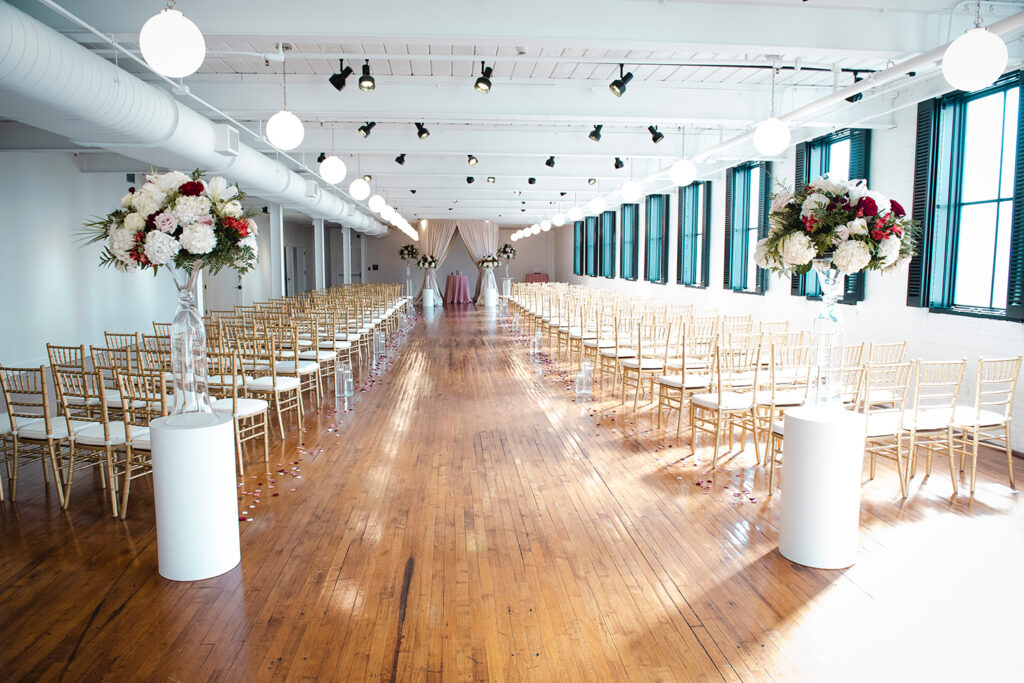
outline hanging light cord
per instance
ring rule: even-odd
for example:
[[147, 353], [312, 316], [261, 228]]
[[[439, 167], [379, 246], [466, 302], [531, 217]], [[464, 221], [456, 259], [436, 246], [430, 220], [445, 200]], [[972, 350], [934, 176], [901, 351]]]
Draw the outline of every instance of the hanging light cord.
[[283, 105], [284, 110], [287, 110], [287, 69], [286, 58], [283, 57], [282, 60], [283, 67], [282, 68], [283, 90]]
[[774, 118], [775, 114], [775, 83], [778, 70], [777, 62], [773, 60], [773, 66], [771, 74], [770, 89], [770, 101], [769, 118]]
[[975, 15], [974, 24], [975, 28], [980, 28], [982, 23], [981, 16], [981, 0], [977, 0], [976, 7], [976, 11]]

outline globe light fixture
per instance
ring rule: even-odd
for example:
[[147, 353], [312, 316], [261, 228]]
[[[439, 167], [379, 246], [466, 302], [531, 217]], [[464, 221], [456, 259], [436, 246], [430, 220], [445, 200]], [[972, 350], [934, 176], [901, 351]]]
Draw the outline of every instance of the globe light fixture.
[[350, 196], [358, 201], [364, 201], [370, 196], [371, 190], [369, 183], [364, 178], [357, 178], [350, 184], [348, 192]]
[[607, 208], [607, 201], [602, 197], [596, 197], [589, 202], [587, 206], [591, 213], [595, 215], [598, 215], [604, 212]]
[[347, 170], [345, 163], [339, 158], [333, 154], [328, 156], [320, 163], [319, 170], [320, 175], [326, 182], [336, 185], [346, 178]]
[[205, 41], [199, 28], [179, 11], [173, 8], [173, 2], [169, 2], [168, 7], [146, 21], [139, 34], [139, 45], [143, 58], [152, 69], [161, 75], [172, 78], [185, 78], [199, 69], [205, 58], [206, 50]]
[[286, 109], [282, 109], [269, 118], [266, 125], [266, 135], [269, 142], [275, 147], [284, 151], [292, 150], [299, 146], [304, 138], [304, 127], [301, 121], [297, 116]]
[[771, 117], [760, 122], [754, 132], [753, 140], [756, 151], [765, 156], [774, 156], [783, 152], [789, 145], [791, 138], [791, 133], [788, 124], [777, 118]]
[[369, 198], [368, 205], [371, 211], [380, 214], [386, 205], [386, 202], [382, 196], [377, 193]]
[[541, 232], [547, 232], [551, 230], [552, 224], [550, 220], [545, 220], [540, 223]]
[[554, 226], [559, 226], [559, 227], [564, 225], [566, 221], [566, 217], [561, 213], [557, 213], [552, 217], [551, 221]]
[[640, 183], [630, 180], [623, 185], [620, 192], [622, 197], [625, 202], [632, 203], [639, 200], [643, 193], [643, 189]]
[[530, 231], [533, 235], [537, 235], [541, 232], [541, 228], [539, 224], [535, 224], [531, 226]]
[[1008, 57], [1007, 47], [1000, 37], [977, 24], [976, 27], [968, 30], [949, 45], [944, 54], [942, 62], [942, 73], [949, 85], [957, 89], [969, 92], [984, 88], [995, 82], [1006, 68]]
[[697, 171], [695, 163], [686, 157], [675, 162], [671, 168], [669, 174], [672, 181], [676, 186], [683, 187], [690, 185], [696, 179]]
[[570, 221], [580, 221], [583, 217], [583, 210], [578, 206], [573, 206], [567, 211], [567, 216]]

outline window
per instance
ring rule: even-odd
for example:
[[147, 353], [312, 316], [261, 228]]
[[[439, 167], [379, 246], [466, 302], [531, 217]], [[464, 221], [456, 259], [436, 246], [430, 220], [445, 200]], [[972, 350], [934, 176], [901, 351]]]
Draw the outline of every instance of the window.
[[639, 204], [622, 204], [621, 209], [621, 220], [622, 242], [620, 260], [620, 269], [621, 277], [628, 280], [636, 280], [638, 265], [638, 220]]
[[600, 218], [600, 275], [607, 278], [615, 278], [616, 222], [616, 213], [612, 211], [604, 211]]
[[583, 275], [584, 271], [584, 266], [583, 251], [584, 247], [583, 230], [583, 221], [576, 221], [574, 224], [574, 275]]
[[[826, 175], [832, 178], [869, 180], [870, 129], [845, 129], [798, 145], [796, 149], [796, 187], [801, 188], [813, 179]], [[821, 292], [817, 275], [813, 270], [804, 275], [794, 274], [791, 279], [791, 294], [819, 298]], [[864, 299], [864, 276], [860, 273], [846, 276], [844, 294], [839, 303], [854, 304]]]
[[598, 235], [598, 216], [590, 216], [585, 218], [585, 242], [586, 246], [585, 255], [585, 274], [588, 276], [598, 276], [598, 252], [599, 248]]
[[665, 194], [647, 195], [646, 202], [646, 233], [645, 256], [645, 281], [666, 284], [668, 277], [669, 221], [669, 195]]
[[685, 285], [707, 287], [709, 278], [709, 265], [708, 260], [710, 243], [707, 239], [710, 229], [711, 183], [707, 181], [693, 183], [679, 189], [679, 225], [677, 269], [677, 283]]
[[913, 206], [913, 217], [923, 225], [917, 256], [911, 263], [908, 286], [908, 305], [925, 306], [942, 311], [1024, 320], [1024, 142], [1021, 135], [1023, 75], [1019, 72], [1000, 79], [993, 87], [970, 93], [955, 93], [919, 104]]
[[726, 170], [726, 177], [725, 258], [724, 285], [726, 289], [764, 294], [767, 279], [765, 271], [757, 266], [753, 256], [757, 241], [767, 234], [767, 216], [769, 183], [771, 172], [771, 162], [749, 162]]

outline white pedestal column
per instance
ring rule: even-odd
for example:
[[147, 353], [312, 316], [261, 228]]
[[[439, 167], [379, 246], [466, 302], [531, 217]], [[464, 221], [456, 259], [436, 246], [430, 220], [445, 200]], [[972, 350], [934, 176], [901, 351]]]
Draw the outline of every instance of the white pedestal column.
[[429, 308], [433, 308], [436, 304], [434, 291], [430, 288], [425, 288], [422, 292], [422, 305], [425, 309]]
[[483, 306], [487, 308], [492, 308], [496, 307], [498, 298], [496, 289], [490, 288], [482, 290]]
[[784, 437], [781, 499], [782, 503], [779, 548], [782, 555], [799, 564], [822, 569], [835, 569], [849, 567], [856, 562], [858, 542], [861, 483], [864, 455], [864, 415], [833, 407], [805, 406], [786, 411], [784, 419]]
[[221, 575], [240, 563], [240, 549], [233, 425], [230, 416], [217, 415], [215, 424], [205, 426], [175, 426], [167, 423], [170, 418], [159, 418], [151, 422], [154, 497], [156, 514], [159, 574], [165, 578], [178, 581], [194, 581]]
[[502, 278], [502, 292], [501, 296], [507, 298], [511, 297], [511, 286], [513, 282], [513, 278]]

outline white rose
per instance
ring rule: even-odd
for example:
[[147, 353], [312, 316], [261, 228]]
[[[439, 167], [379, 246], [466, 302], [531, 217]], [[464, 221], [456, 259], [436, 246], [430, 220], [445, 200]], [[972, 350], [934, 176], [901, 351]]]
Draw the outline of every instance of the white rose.
[[120, 204], [122, 208], [131, 208], [132, 206], [133, 193], [128, 193], [122, 197]]
[[807, 218], [813, 215], [813, 212], [827, 206], [829, 202], [829, 198], [822, 194], [818, 193], [811, 193], [804, 201], [802, 205], [801, 218]]
[[236, 186], [229, 186], [227, 182], [223, 177], [215, 176], [206, 185], [208, 195], [216, 202], [225, 202], [230, 200], [237, 195], [238, 191]]
[[817, 256], [817, 250], [810, 238], [806, 234], [800, 233], [791, 233], [782, 239], [779, 246], [779, 252], [784, 262], [789, 266], [796, 265], [803, 265], [807, 263]]
[[207, 253], [213, 249], [216, 245], [216, 237], [212, 226], [202, 223], [197, 223], [186, 224], [180, 237], [180, 244], [190, 253], [199, 255]]
[[870, 263], [871, 257], [870, 251], [865, 243], [857, 240], [851, 240], [842, 243], [835, 251], [832, 260], [834, 265], [843, 273], [848, 275], [861, 271]]
[[879, 255], [882, 259], [882, 267], [888, 267], [897, 261], [899, 257], [902, 243], [898, 237], [890, 236], [878, 243], [878, 251]]
[[788, 203], [792, 200], [793, 196], [790, 192], [783, 190], [775, 195], [772, 200], [771, 210], [772, 212], [779, 211], [785, 208]]
[[239, 218], [242, 216], [243, 212], [241, 204], [237, 200], [233, 200], [224, 204], [222, 208], [222, 213], [226, 216], [235, 218]]
[[858, 218], [847, 223], [845, 227], [847, 230], [850, 236], [864, 235], [868, 234], [867, 224], [866, 220], [862, 218]]
[[135, 232], [144, 228], [146, 221], [144, 216], [136, 212], [128, 214], [124, 219], [124, 227], [134, 232]]
[[145, 254], [153, 265], [163, 265], [171, 261], [179, 251], [181, 247], [178, 241], [169, 235], [158, 230], [154, 230], [149, 233], [146, 238], [144, 249]]
[[849, 239], [850, 233], [849, 229], [847, 225], [840, 225], [836, 230], [836, 235], [833, 240], [835, 244], [845, 241]]

